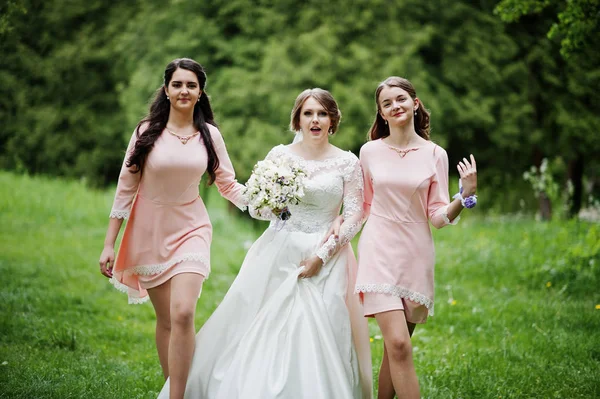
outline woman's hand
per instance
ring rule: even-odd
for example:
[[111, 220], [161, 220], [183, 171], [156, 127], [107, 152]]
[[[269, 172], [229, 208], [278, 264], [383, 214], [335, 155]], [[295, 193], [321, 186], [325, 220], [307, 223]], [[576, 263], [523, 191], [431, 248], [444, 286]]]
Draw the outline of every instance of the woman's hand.
[[477, 173], [476, 162], [472, 154], [470, 156], [471, 163], [465, 158], [458, 163], [457, 167], [460, 177], [463, 189], [462, 193], [462, 197], [465, 198], [475, 194], [477, 189]]
[[114, 264], [115, 256], [114, 246], [108, 246], [108, 245], [104, 247], [99, 260], [100, 270], [103, 275], [109, 278], [113, 278], [112, 272]]
[[306, 268], [299, 274], [298, 278], [309, 278], [314, 276], [318, 274], [323, 264], [322, 259], [315, 255], [308, 259], [301, 262], [300, 265]]
[[340, 228], [344, 220], [343, 215], [340, 214], [335, 218], [326, 234], [324, 236], [319, 245], [320, 246], [324, 245], [324, 243], [328, 240], [331, 235], [333, 235], [336, 242], [339, 241], [339, 234]]

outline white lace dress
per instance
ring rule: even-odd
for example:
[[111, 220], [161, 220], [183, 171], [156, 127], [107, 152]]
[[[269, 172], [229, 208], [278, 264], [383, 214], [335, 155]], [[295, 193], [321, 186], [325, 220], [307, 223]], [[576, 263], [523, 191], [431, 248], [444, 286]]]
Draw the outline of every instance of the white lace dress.
[[[309, 174], [303, 202], [290, 208], [292, 216], [282, 227], [273, 221], [269, 227], [250, 249], [236, 278], [222, 302], [196, 336], [196, 348], [184, 398], [192, 399], [273, 398], [305, 398], [334, 399], [372, 398], [371, 365], [368, 330], [357, 296], [352, 293], [356, 276], [356, 262], [349, 242], [361, 228], [363, 180], [358, 158], [349, 152], [325, 161], [307, 161], [292, 153], [287, 146], [280, 145], [271, 150], [267, 158], [291, 157], [298, 161]], [[312, 278], [298, 279], [300, 262], [316, 254], [326, 262], [319, 273]], [[338, 245], [331, 237], [322, 247], [318, 246], [342, 206], [345, 214]], [[168, 398], [169, 384], [168, 379], [158, 398]]]

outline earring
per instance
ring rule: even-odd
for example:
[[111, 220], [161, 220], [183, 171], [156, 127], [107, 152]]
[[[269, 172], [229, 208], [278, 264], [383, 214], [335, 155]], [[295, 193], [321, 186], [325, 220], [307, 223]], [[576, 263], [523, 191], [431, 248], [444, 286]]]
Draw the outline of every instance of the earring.
[[417, 109], [414, 110], [414, 115], [417, 116]]
[[331, 127], [328, 132], [328, 135], [331, 136], [335, 133], [333, 131]]
[[168, 101], [170, 99], [171, 98], [167, 95], [166, 97]]
[[387, 126], [388, 122], [387, 119], [386, 121], [385, 119], [384, 121]]

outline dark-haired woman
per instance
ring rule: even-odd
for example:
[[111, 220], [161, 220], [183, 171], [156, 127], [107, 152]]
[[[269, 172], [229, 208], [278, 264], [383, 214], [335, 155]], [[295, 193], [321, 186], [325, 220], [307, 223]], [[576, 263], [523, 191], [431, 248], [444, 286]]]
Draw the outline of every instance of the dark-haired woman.
[[408, 80], [392, 76], [380, 84], [376, 91], [377, 114], [369, 135], [370, 141], [361, 148], [360, 157], [365, 183], [364, 198], [365, 212], [368, 217], [360, 239], [358, 249], [359, 264], [356, 291], [363, 296], [365, 316], [376, 318], [384, 338], [384, 355], [379, 376], [379, 398], [393, 398], [395, 392], [399, 398], [420, 398], [419, 386], [412, 358], [411, 336], [416, 323], [425, 323], [428, 314], [434, 315], [434, 245], [428, 221], [437, 228], [456, 223], [463, 207], [472, 207], [476, 201], [476, 165], [472, 154], [470, 161], [465, 158], [457, 166], [462, 182], [462, 193], [451, 203], [448, 192], [448, 158], [445, 150], [429, 140], [429, 114], [416, 95], [414, 87]]
[[[159, 358], [165, 378], [171, 377], [171, 398], [182, 398], [195, 344], [194, 313], [203, 282], [208, 276], [210, 271], [210, 249], [212, 229], [207, 211], [198, 193], [198, 186], [203, 175], [207, 172], [209, 184], [214, 182], [223, 196], [243, 210], [242, 185], [236, 182], [233, 169], [222, 137], [213, 118], [213, 113], [205, 90], [206, 74], [197, 62], [186, 58], [173, 60], [165, 69], [164, 84], [157, 92], [149, 113], [137, 126], [129, 144], [119, 179], [103, 250], [99, 261], [101, 271], [117, 289], [129, 293], [129, 303], [140, 303], [151, 300], [157, 316], [156, 341]], [[114, 244], [124, 218], [128, 220], [118, 254], [115, 260]]]

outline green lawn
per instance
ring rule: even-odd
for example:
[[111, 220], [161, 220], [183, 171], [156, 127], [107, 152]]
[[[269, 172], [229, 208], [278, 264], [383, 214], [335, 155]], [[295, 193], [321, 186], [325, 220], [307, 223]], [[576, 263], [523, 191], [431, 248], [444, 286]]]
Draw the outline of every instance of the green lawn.
[[[459, 225], [436, 232], [437, 263], [436, 315], [424, 326], [417, 327], [413, 341], [417, 369], [424, 398], [600, 398], [600, 225], [569, 222], [542, 224], [527, 218], [478, 216], [479, 210], [464, 216]], [[98, 273], [97, 259], [101, 250], [113, 193], [87, 190], [81, 183], [17, 176], [0, 171], [0, 272], [3, 276], [0, 294], [0, 398], [154, 398], [162, 385], [162, 376], [154, 346], [152, 305], [133, 306]], [[260, 234], [253, 224], [229, 214], [224, 202], [212, 194], [208, 206], [215, 230], [212, 252], [213, 270], [198, 304], [197, 327], [203, 323], [218, 304], [234, 278], [245, 252], [245, 246]], [[379, 362], [382, 344], [376, 324], [371, 324], [375, 371]]]

